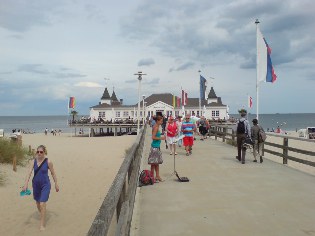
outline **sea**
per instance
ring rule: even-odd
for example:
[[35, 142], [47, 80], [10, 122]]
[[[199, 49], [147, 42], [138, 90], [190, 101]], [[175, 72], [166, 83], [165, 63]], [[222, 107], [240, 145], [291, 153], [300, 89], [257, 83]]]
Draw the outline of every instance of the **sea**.
[[[62, 116], [0, 116], [0, 129], [4, 129], [5, 134], [12, 133], [12, 130], [23, 130], [27, 133], [43, 133], [46, 128], [50, 131], [53, 129], [60, 130], [64, 133], [70, 133], [74, 131], [68, 125], [68, 120], [72, 118], [66, 116]], [[296, 131], [300, 129], [305, 129], [308, 127], [315, 127], [315, 113], [292, 113], [288, 114], [259, 114], [259, 123], [265, 130], [274, 128], [275, 129], [279, 126], [282, 130], [287, 131]], [[256, 114], [248, 114], [248, 120], [252, 122], [252, 119], [256, 118]], [[230, 117], [239, 118], [239, 114], [230, 114]]]

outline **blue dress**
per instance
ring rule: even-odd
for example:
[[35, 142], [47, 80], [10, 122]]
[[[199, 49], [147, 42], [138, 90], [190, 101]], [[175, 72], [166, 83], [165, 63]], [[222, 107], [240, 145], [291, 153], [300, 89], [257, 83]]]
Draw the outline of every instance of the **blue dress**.
[[[46, 202], [48, 201], [51, 187], [50, 178], [49, 180], [48, 171], [49, 168], [48, 163], [48, 159], [43, 165], [39, 171], [33, 179], [32, 183], [33, 187], [33, 192], [34, 200], [38, 202]], [[34, 163], [34, 174], [38, 168], [37, 161], [35, 158]]]

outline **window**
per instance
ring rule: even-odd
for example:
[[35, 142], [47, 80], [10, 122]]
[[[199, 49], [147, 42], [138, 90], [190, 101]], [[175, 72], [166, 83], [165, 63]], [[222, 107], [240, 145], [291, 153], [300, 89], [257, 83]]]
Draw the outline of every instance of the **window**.
[[197, 116], [199, 116], [199, 111], [197, 111]]
[[219, 117], [219, 111], [217, 109], [216, 113], [216, 116]]
[[133, 111], [131, 111], [131, 117], [134, 117], [135, 116], [135, 112]]
[[215, 111], [212, 111], [212, 117], [215, 117]]
[[128, 111], [124, 111], [123, 113], [123, 117], [128, 117], [129, 116], [129, 112]]
[[116, 113], [116, 117], [120, 117], [120, 111], [117, 111]]
[[99, 117], [100, 117], [104, 118], [105, 116], [105, 112], [99, 112]]

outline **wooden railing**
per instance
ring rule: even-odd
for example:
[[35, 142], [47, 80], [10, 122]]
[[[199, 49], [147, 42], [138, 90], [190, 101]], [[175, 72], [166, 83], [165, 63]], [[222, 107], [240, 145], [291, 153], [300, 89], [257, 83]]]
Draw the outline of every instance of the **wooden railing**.
[[130, 227], [138, 181], [138, 177], [144, 143], [146, 128], [146, 126], [144, 126], [137, 138], [137, 139], [130, 149], [129, 149], [119, 170], [98, 212], [88, 232], [87, 236], [106, 236], [111, 225], [114, 214], [116, 209], [116, 219], [117, 223], [116, 228], [116, 235], [129, 235]]
[[[305, 150], [298, 148], [289, 146], [289, 140], [298, 140], [302, 142], [310, 142], [314, 144], [314, 149], [315, 151], [315, 140], [302, 138], [292, 137], [286, 135], [267, 133], [267, 136], [273, 136], [284, 139], [283, 140], [282, 144], [278, 144], [265, 141], [263, 144], [263, 156], [265, 152], [273, 155], [278, 156], [283, 158], [283, 164], [287, 164], [288, 160], [298, 162], [307, 165], [315, 167], [315, 161], [311, 161], [294, 157], [289, 155], [288, 152], [289, 151], [296, 153], [303, 154], [308, 156], [315, 157], [315, 152], [313, 151]], [[223, 125], [216, 126], [211, 126], [211, 129], [209, 131], [210, 136], [214, 136], [215, 140], [221, 137], [222, 142], [231, 141], [227, 143], [229, 143], [236, 146], [236, 134], [231, 126]], [[269, 149], [269, 147], [274, 147], [279, 148], [283, 152], [279, 152]]]

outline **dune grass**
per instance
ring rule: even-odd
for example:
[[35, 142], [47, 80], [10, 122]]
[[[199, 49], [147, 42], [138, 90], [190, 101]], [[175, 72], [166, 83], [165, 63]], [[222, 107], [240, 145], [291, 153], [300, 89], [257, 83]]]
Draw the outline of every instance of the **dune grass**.
[[16, 159], [17, 165], [21, 165], [24, 166], [29, 159], [30, 159], [31, 155], [28, 151], [28, 149], [24, 147], [19, 145], [15, 142], [13, 142], [10, 140], [6, 138], [1, 138], [0, 141], [0, 163], [12, 163], [13, 159], [13, 156], [16, 155]]

